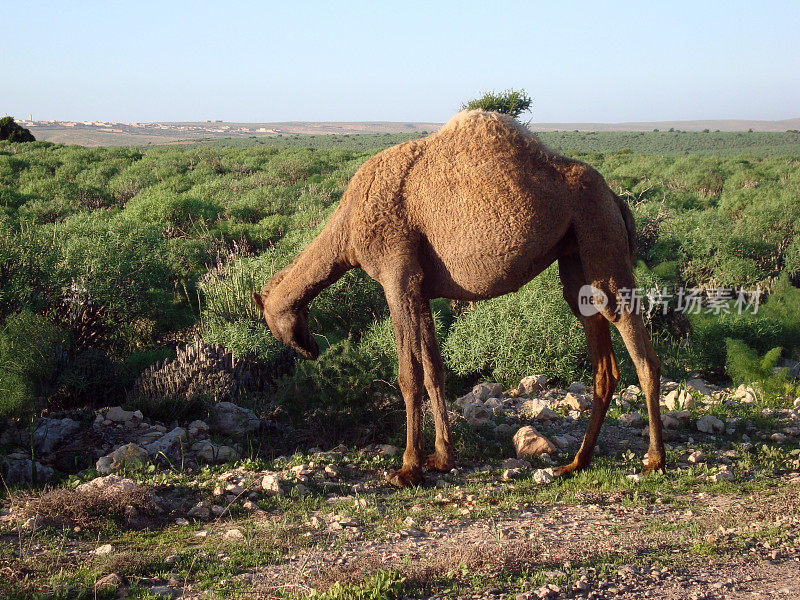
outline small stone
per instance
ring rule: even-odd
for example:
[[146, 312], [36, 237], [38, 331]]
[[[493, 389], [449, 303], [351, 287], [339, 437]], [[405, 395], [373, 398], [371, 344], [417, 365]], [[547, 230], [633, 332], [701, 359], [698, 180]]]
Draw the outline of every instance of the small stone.
[[115, 573], [111, 573], [97, 580], [95, 584], [95, 589], [99, 591], [104, 590], [115, 590], [120, 587], [124, 585], [124, 583], [121, 577]]
[[701, 378], [695, 378], [687, 380], [686, 385], [687, 389], [696, 391], [704, 396], [710, 396], [714, 391], [714, 389], [708, 382]]
[[492, 397], [501, 397], [503, 393], [503, 388], [501, 384], [493, 382], [487, 382], [485, 383], [480, 383], [473, 387], [472, 393], [476, 400], [480, 401], [484, 401]]
[[245, 436], [256, 431], [260, 426], [260, 421], [254, 412], [248, 409], [229, 402], [217, 402], [212, 408], [211, 428], [215, 431], [224, 435], [235, 437]]
[[503, 423], [493, 428], [493, 432], [494, 436], [498, 438], [503, 439], [510, 437], [513, 433], [514, 430], [512, 426], [506, 423]]
[[534, 399], [522, 402], [520, 409], [524, 416], [540, 422], [544, 422], [558, 419], [561, 417], [551, 409], [549, 407], [546, 401], [539, 399]]
[[579, 382], [573, 382], [567, 387], [567, 391], [572, 393], [579, 394], [583, 394], [587, 393], [587, 387], [583, 383]]
[[637, 473], [632, 473], [634, 474], [630, 474], [626, 475], [626, 478], [634, 482], [639, 482], [643, 479], [642, 475]]
[[528, 426], [524, 426], [517, 431], [513, 437], [513, 441], [518, 458], [534, 457], [554, 453], [558, 450], [551, 442], [532, 427]]
[[100, 490], [105, 494], [112, 496], [118, 496], [129, 492], [137, 488], [138, 484], [134, 480], [111, 474], [103, 477], [99, 477], [77, 486], [76, 491], [80, 493], [85, 493]]
[[695, 464], [706, 462], [707, 458], [703, 451], [698, 450], [691, 453], [686, 459], [688, 463]]
[[279, 477], [275, 474], [265, 474], [261, 480], [261, 487], [267, 496], [283, 496], [283, 491], [281, 487]]
[[725, 429], [725, 424], [719, 419], [711, 415], [705, 415], [697, 420], [696, 426], [699, 431], [709, 434], [715, 434], [722, 433]]
[[644, 420], [639, 412], [631, 412], [623, 414], [618, 418], [618, 422], [622, 425], [628, 427], [638, 428], [644, 426]]
[[548, 484], [552, 482], [554, 478], [553, 470], [550, 468], [545, 469], [539, 469], [535, 470], [533, 474], [533, 478], [534, 482], [541, 485]]
[[711, 480], [715, 482], [726, 481], [731, 481], [735, 479], [734, 474], [729, 470], [725, 469], [721, 470], [710, 477]]
[[168, 433], [163, 435], [157, 440], [144, 447], [144, 449], [149, 455], [154, 456], [161, 454], [168, 455], [181, 444], [187, 438], [186, 430], [180, 427], [177, 427]]
[[693, 396], [685, 390], [677, 390], [677, 389], [668, 393], [664, 399], [664, 403], [668, 410], [673, 411], [694, 408], [696, 407], [696, 402]]
[[180, 526], [185, 526], [189, 524], [189, 521], [184, 518], [180, 517], [175, 519], [175, 523]]
[[576, 411], [583, 412], [589, 409], [591, 404], [587, 397], [581, 393], [575, 393], [569, 392], [559, 404], [560, 406], [564, 406]]
[[97, 556], [105, 556], [110, 554], [113, 552], [113, 548], [111, 544], [105, 544], [96, 548], [92, 553]]
[[187, 516], [194, 518], [203, 519], [208, 519], [211, 513], [208, 505], [204, 502], [199, 502], [187, 512]]
[[135, 418], [133, 411], [127, 411], [118, 406], [108, 408], [105, 414], [105, 419], [118, 423], [125, 423], [131, 421]]
[[393, 445], [387, 444], [382, 445], [378, 446], [378, 452], [383, 456], [389, 457], [396, 456], [399, 452], [399, 448]]
[[106, 475], [123, 468], [132, 469], [141, 469], [148, 458], [147, 452], [140, 446], [134, 443], [130, 443], [118, 448], [109, 454], [98, 459], [96, 463], [96, 468], [98, 472]]
[[482, 402], [475, 402], [463, 405], [462, 413], [467, 422], [474, 426], [482, 426], [487, 424], [493, 413], [491, 409], [486, 407]]
[[294, 488], [298, 495], [303, 496], [310, 494], [310, 489], [302, 483], [298, 483]]
[[547, 381], [545, 375], [533, 375], [523, 378], [520, 382], [517, 391], [519, 396], [526, 396], [544, 391]]
[[233, 528], [228, 530], [224, 533], [223, 538], [227, 540], [239, 540], [244, 539], [244, 535], [240, 529], [236, 528]]

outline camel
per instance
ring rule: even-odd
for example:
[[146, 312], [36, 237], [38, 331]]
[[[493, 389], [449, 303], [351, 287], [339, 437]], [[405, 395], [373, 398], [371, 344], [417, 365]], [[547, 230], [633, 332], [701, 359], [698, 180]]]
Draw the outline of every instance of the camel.
[[[664, 469], [665, 455], [659, 410], [660, 364], [639, 312], [619, 301], [619, 291], [634, 288], [635, 225], [630, 210], [591, 166], [550, 152], [531, 132], [509, 116], [476, 110], [459, 112], [435, 134], [386, 149], [368, 160], [351, 179], [340, 203], [322, 231], [291, 264], [277, 273], [254, 298], [274, 336], [305, 358], [314, 359], [320, 352], [307, 324], [309, 302], [348, 270], [357, 266], [382, 285], [392, 319], [398, 353], [400, 390], [406, 406], [407, 434], [402, 467], [388, 478], [398, 487], [421, 484], [423, 469], [446, 473], [454, 467], [453, 444], [444, 393], [444, 366], [434, 333], [430, 300], [438, 297], [464, 301], [484, 300], [515, 291], [557, 260], [565, 300], [583, 326], [594, 371], [594, 401], [583, 443], [571, 462], [555, 470], [560, 476], [588, 466], [619, 375], [611, 341], [609, 322], [617, 327], [635, 366], [646, 400], [649, 416], [648, 471]], [[435, 452], [423, 459], [421, 410], [425, 390], [430, 398], [435, 426]], [[581, 288], [593, 290], [596, 312], [580, 309]]]

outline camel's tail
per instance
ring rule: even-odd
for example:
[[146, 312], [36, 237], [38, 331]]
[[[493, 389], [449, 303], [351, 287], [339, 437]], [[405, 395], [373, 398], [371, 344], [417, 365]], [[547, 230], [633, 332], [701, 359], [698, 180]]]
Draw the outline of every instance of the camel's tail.
[[634, 217], [627, 203], [617, 195], [612, 193], [616, 201], [626, 226], [629, 250], [632, 262], [635, 266], [635, 260], [637, 249], [636, 229]]

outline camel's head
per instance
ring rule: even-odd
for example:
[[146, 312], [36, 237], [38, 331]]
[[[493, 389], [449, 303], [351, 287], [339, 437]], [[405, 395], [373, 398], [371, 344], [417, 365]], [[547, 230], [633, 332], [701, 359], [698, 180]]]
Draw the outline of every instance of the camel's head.
[[319, 356], [319, 347], [308, 329], [308, 309], [271, 311], [267, 299], [267, 291], [260, 293], [253, 291], [253, 299], [263, 314], [269, 328], [276, 339], [293, 349], [304, 358], [313, 360]]

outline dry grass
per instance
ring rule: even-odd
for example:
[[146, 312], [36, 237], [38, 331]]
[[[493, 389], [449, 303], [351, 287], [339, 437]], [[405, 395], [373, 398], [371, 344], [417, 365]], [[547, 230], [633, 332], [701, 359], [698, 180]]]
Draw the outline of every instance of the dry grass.
[[[479, 574], [490, 576], [524, 571], [535, 565], [541, 565], [541, 558], [538, 545], [533, 541], [505, 541], [501, 543], [485, 545], [453, 546], [442, 548], [437, 553], [406, 565], [402, 564], [392, 565], [411, 587], [422, 587], [433, 581], [456, 578], [462, 573]], [[387, 568], [387, 563], [378, 556], [370, 555], [362, 555], [345, 565], [337, 565], [320, 574], [312, 583], [312, 587], [320, 591], [326, 590], [337, 582], [344, 584], [357, 584], [363, 582], [366, 577], [373, 576], [378, 570]]]
[[139, 486], [126, 492], [112, 494], [100, 489], [92, 489], [80, 492], [62, 488], [51, 489], [40, 495], [18, 495], [12, 499], [12, 512], [26, 518], [36, 517], [38, 523], [55, 527], [68, 527], [97, 528], [111, 521], [134, 528], [139, 528], [163, 522], [165, 518], [164, 512], [155, 501], [149, 487]]

